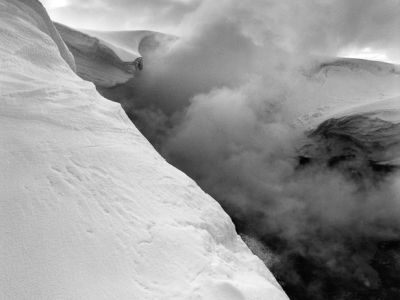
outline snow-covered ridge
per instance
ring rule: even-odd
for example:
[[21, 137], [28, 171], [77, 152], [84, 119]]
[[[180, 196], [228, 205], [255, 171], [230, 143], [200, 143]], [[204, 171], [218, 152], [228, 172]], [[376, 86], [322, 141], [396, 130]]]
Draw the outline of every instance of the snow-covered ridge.
[[[381, 62], [342, 58], [329, 60], [320, 64], [309, 73], [311, 81], [315, 79], [314, 86], [318, 86], [318, 82], [322, 83], [320, 90], [322, 99], [333, 100], [327, 103], [327, 108], [309, 118], [310, 130], [309, 138], [299, 149], [299, 155], [303, 163], [309, 163], [338, 168], [344, 171], [355, 179], [373, 178], [375, 181], [388, 173], [397, 170], [400, 165], [400, 66]], [[327, 95], [337, 95], [334, 99], [323, 97], [323, 93]]]
[[159, 300], [163, 299], [252, 300], [265, 299], [276, 300], [288, 299], [267, 268], [249, 250], [238, 236], [230, 219], [218, 204], [183, 173], [169, 165], [151, 146], [129, 120], [119, 105], [103, 98], [97, 93], [92, 83], [84, 81], [73, 72], [72, 57], [60, 41], [44, 10], [37, 10], [39, 3], [34, 0], [0, 0], [0, 169], [0, 299], [120, 299]]
[[135, 73], [142, 68], [141, 56], [137, 55], [133, 55], [108, 43], [58, 23], [55, 23], [55, 25], [70, 50], [75, 57], [78, 75], [84, 79], [92, 82], [101, 87], [110, 87], [124, 83], [135, 77]]
[[346, 68], [352, 71], [368, 71], [374, 74], [379, 74], [383, 75], [392, 74], [400, 75], [400, 66], [389, 63], [382, 62], [376, 61], [370, 61], [361, 59], [347, 58], [336, 58], [324, 62], [318, 65], [318, 69], [314, 70], [315, 73], [320, 72], [324, 72], [326, 73], [333, 69], [342, 69]]
[[296, 109], [297, 115], [293, 115], [293, 119], [298, 118], [298, 124], [309, 129], [317, 127], [320, 123], [337, 114], [352, 107], [356, 109], [369, 103], [378, 102], [382, 100], [394, 98], [400, 96], [400, 66], [382, 62], [345, 58], [325, 58], [318, 61], [314, 64], [303, 71], [305, 80], [300, 80], [292, 86], [294, 92], [290, 95], [294, 103], [301, 103], [301, 108]]

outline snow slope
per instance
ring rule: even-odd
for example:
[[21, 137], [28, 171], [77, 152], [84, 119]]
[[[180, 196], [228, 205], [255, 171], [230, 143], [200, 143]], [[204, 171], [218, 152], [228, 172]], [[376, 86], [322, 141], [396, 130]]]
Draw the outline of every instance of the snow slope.
[[299, 118], [299, 124], [308, 128], [314, 127], [331, 116], [343, 110], [353, 107], [357, 107], [364, 104], [400, 96], [400, 67], [392, 64], [358, 59], [338, 58], [332, 58], [328, 59], [322, 59], [310, 68], [305, 69], [303, 73], [305, 78], [294, 83], [292, 88], [293, 92], [287, 96], [294, 103], [295, 111], [292, 115], [293, 119]]
[[328, 99], [324, 107], [300, 118], [310, 129], [309, 137], [299, 149], [299, 155], [308, 162], [338, 168], [349, 174], [355, 179], [371, 178], [376, 180], [400, 167], [400, 67], [396, 65], [378, 62], [355, 59], [337, 59], [322, 64], [312, 71], [310, 78], [311, 83], [317, 78], [322, 79], [322, 83], [314, 82], [314, 86], [320, 86], [310, 98], [318, 95], [323, 99]]
[[[52, 38], [53, 41], [56, 45], [62, 57], [68, 64], [75, 71], [75, 64], [74, 59], [72, 55], [68, 50], [65, 44], [57, 31], [52, 24], [53, 24], [46, 12], [45, 9], [39, 1], [35, 0], [20, 0], [13, 3], [12, 11], [14, 14], [15, 18], [23, 18], [25, 21], [30, 23]], [[2, 3], [0, 13], [2, 17], [9, 13], [8, 11], [5, 11], [5, 6], [8, 4]]]
[[99, 39], [80, 32], [61, 24], [55, 23], [56, 27], [75, 58], [76, 62], [77, 70], [78, 75], [84, 79], [92, 82], [101, 87], [110, 87], [124, 83], [135, 77], [135, 75], [138, 70], [138, 61], [141, 59], [139, 55], [134, 55]]
[[71, 70], [72, 60], [40, 4], [35, 0], [0, 0], [0, 169], [0, 299], [205, 299], [209, 300], [262, 299], [287, 299], [286, 295], [260, 260], [251, 253], [238, 236], [230, 219], [217, 203], [185, 175], [165, 162], [128, 119], [118, 104], [106, 100], [97, 93], [92, 83], [83, 81]]

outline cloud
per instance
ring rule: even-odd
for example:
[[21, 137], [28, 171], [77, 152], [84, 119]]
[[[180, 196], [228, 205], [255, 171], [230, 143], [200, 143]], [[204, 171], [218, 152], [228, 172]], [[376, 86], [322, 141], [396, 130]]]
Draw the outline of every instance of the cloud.
[[60, 22], [78, 28], [84, 28], [102, 30], [114, 30], [147, 29], [179, 34], [192, 30], [199, 24], [213, 23], [213, 19], [220, 19], [233, 20], [253, 37], [262, 41], [268, 36], [273, 35], [289, 50], [310, 51], [322, 54], [336, 54], [345, 48], [354, 50], [369, 48], [377, 52], [385, 52], [390, 58], [400, 59], [398, 52], [400, 41], [398, 30], [400, 26], [400, 0], [384, 0], [380, 1], [372, 0], [309, 0], [300, 2], [269, 0], [239, 1], [223, 0], [219, 1], [201, 0], [91, 0], [84, 1], [74, 0], [45, 0], [44, 4], [49, 10], [51, 17]]
[[[397, 32], [400, 25], [400, 1], [396, 0], [385, 0], [381, 1], [367, 0], [354, 0], [350, 1], [342, 0], [328, 0], [326, 1], [312, 1], [314, 4], [306, 9], [310, 11], [310, 22], [303, 22], [301, 18], [307, 18], [307, 13], [300, 15], [294, 18], [295, 27], [300, 29], [300, 45], [307, 49], [311, 45], [314, 50], [322, 53], [331, 52], [330, 49], [334, 49], [335, 53], [339, 50], [345, 48], [362, 49], [369, 48], [378, 52], [385, 52], [389, 55], [398, 59], [398, 49], [400, 45], [400, 37]], [[305, 28], [302, 24], [306, 24]]]
[[98, 30], [119, 30], [146, 29], [164, 31], [172, 31], [186, 15], [197, 8], [201, 0], [153, 0], [149, 1], [143, 0], [89, 0], [85, 1], [73, 0], [65, 0], [67, 5], [58, 5], [59, 0], [46, 0], [43, 4], [47, 7], [52, 18], [57, 21], [73, 27]]
[[68, 0], [61, 0], [57, 1], [51, 0], [41, 0], [42, 4], [49, 10], [62, 7], [68, 6], [69, 3]]
[[[266, 263], [278, 262], [271, 268], [293, 286], [301, 287], [303, 295], [322, 295], [334, 282], [337, 293], [348, 287], [335, 279], [340, 278], [358, 286], [380, 285], [376, 272], [370, 264], [377, 242], [395, 237], [400, 230], [399, 218], [400, 210], [398, 193], [399, 185], [397, 176], [392, 177], [378, 188], [373, 187], [363, 191], [340, 172], [316, 166], [305, 170], [298, 170], [296, 147], [305, 134], [292, 127], [293, 117], [301, 107], [289, 96], [296, 93], [293, 86], [304, 87], [297, 72], [299, 66], [309, 63], [311, 54], [334, 55], [345, 47], [377, 47], [384, 43], [395, 46], [396, 40], [391, 29], [395, 22], [394, 12], [397, 8], [395, 1], [382, 1], [380, 6], [372, 1], [313, 0], [298, 2], [284, 0], [212, 1], [204, 0], [181, 17], [178, 26], [182, 39], [145, 57], [146, 67], [135, 80], [135, 89], [125, 100], [124, 106], [144, 134], [168, 160], [194, 178], [204, 189], [218, 200], [236, 221], [237, 228], [267, 245], [274, 257]], [[303, 267], [313, 271], [313, 282], [308, 282]]]

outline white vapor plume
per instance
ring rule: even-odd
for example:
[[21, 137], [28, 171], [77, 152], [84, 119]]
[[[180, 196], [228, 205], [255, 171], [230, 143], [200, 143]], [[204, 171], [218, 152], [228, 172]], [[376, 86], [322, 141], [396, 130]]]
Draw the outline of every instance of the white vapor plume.
[[[317, 56], [334, 56], [345, 49], [384, 49], [388, 57], [395, 57], [400, 41], [397, 33], [400, 11], [399, 0], [310, 0], [299, 2], [286, 0], [204, 1], [169, 1], [180, 8], [169, 12], [178, 18], [173, 31], [181, 35], [180, 40], [149, 53], [144, 53], [145, 67], [140, 76], [135, 79], [133, 91], [115, 88], [114, 92], [143, 133], [169, 161], [196, 179], [202, 187], [219, 201], [235, 220], [239, 230], [248, 235], [258, 251], [263, 248], [252, 237], [268, 246], [268, 263], [287, 287], [290, 296], [297, 295], [295, 299], [346, 299], [345, 291], [348, 286], [336, 278], [346, 280], [357, 286], [378, 288], [380, 284], [378, 273], [371, 264], [377, 242], [396, 239], [400, 232], [400, 217], [399, 178], [395, 173], [378, 186], [371, 184], [363, 189], [340, 171], [320, 166], [299, 169], [297, 146], [306, 135], [294, 126], [293, 116], [299, 115], [303, 105], [291, 97], [307, 78], [300, 76], [300, 66], [311, 67]], [[135, 7], [142, 1], [92, 1], [96, 7], [105, 6], [117, 11], [119, 7]], [[71, 1], [70, 11], [84, 6], [80, 1]], [[171, 21], [160, 20], [166, 24], [170, 27]]]

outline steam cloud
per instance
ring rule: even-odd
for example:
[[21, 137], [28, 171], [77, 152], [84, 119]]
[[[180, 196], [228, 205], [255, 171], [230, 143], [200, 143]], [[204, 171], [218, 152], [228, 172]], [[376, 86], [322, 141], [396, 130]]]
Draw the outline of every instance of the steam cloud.
[[[399, 1], [345, 0], [318, 0], [295, 3], [291, 1], [226, 1], [204, 1], [181, 21], [182, 39], [145, 56], [146, 67], [136, 80], [134, 94], [125, 96], [124, 106], [133, 117], [141, 130], [168, 160], [197, 180], [203, 188], [217, 199], [235, 220], [239, 230], [248, 235], [252, 245], [262, 242], [274, 256], [264, 259], [286, 285], [293, 299], [361, 299], [363, 288], [377, 289], [383, 284], [372, 262], [379, 242], [398, 239], [400, 230], [400, 178], [394, 175], [377, 185], [362, 189], [338, 171], [317, 166], [303, 169], [298, 168], [296, 148], [304, 134], [293, 126], [293, 117], [301, 104], [293, 102], [290, 95], [295, 93], [293, 82], [303, 80], [298, 72], [299, 66], [313, 64], [310, 54], [335, 55], [341, 48], [353, 45], [380, 48], [384, 44], [393, 47], [400, 44], [396, 25], [399, 13]], [[350, 282], [360, 290], [360, 295], [346, 294]]]

